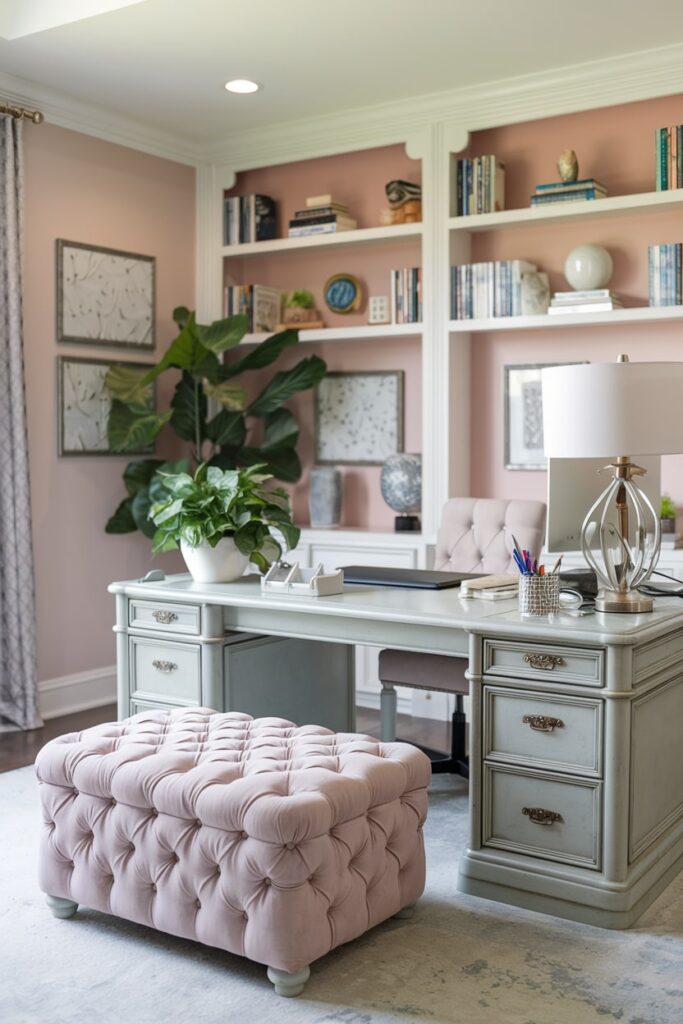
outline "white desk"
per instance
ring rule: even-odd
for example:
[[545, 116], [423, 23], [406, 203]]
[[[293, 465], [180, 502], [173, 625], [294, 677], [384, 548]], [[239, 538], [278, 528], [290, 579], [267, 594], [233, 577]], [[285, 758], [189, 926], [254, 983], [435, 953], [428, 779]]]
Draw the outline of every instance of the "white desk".
[[[257, 578], [246, 578], [229, 585], [201, 585], [182, 574], [156, 583], [122, 582], [108, 588], [117, 595], [119, 698], [123, 714], [132, 706], [172, 706], [180, 701], [164, 694], [162, 669], [155, 702], [137, 689], [139, 680], [131, 669], [132, 648], [144, 641], [153, 645], [162, 666], [166, 644], [182, 677], [184, 645], [200, 653], [195, 703], [227, 708], [224, 651], [240, 633], [332, 643], [333, 647], [307, 643], [312, 658], [357, 644], [468, 657], [472, 687], [470, 791], [471, 831], [469, 849], [459, 865], [459, 888], [466, 892], [602, 926], [627, 927], [683, 867], [683, 759], [680, 755], [683, 726], [683, 605], [675, 599], [660, 599], [653, 614], [637, 616], [598, 615], [577, 619], [562, 614], [553, 620], [521, 620], [514, 602], [462, 601], [457, 593], [349, 587], [342, 596], [317, 599], [262, 595]], [[336, 685], [335, 664], [323, 655], [318, 687], [322, 693]], [[273, 692], [280, 679], [273, 673]]]

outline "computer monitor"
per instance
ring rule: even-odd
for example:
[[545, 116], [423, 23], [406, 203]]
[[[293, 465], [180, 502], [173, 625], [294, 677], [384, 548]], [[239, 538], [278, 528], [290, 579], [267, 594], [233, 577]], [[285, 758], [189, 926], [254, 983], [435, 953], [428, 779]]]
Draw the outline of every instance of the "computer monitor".
[[[608, 459], [558, 459], [548, 458], [546, 550], [552, 553], [580, 551], [581, 528], [587, 513], [598, 497], [607, 486], [610, 478], [608, 472], [598, 472], [608, 463]], [[632, 460], [647, 471], [645, 476], [638, 478], [638, 484], [647, 495], [658, 515], [661, 492], [661, 456], [637, 456]]]

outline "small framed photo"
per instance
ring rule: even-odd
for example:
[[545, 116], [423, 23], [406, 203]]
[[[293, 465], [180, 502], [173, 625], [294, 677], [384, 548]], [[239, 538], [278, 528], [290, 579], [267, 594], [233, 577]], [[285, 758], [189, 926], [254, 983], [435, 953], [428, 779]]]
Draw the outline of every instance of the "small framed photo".
[[62, 342], [152, 350], [155, 345], [155, 258], [121, 251], [57, 239], [57, 341]]
[[[58, 456], [97, 456], [114, 455], [127, 457], [133, 454], [150, 454], [154, 452], [154, 444], [136, 452], [112, 452], [109, 447], [108, 428], [111, 400], [104, 383], [107, 372], [112, 365], [117, 364], [140, 369], [141, 376], [152, 367], [154, 363], [122, 363], [116, 359], [108, 360], [66, 356], [58, 358]], [[155, 386], [151, 384], [148, 391], [148, 400], [150, 411], [155, 410]]]
[[505, 425], [504, 444], [504, 466], [510, 470], [546, 470], [547, 460], [544, 453], [541, 371], [547, 367], [570, 364], [557, 363], [506, 365], [504, 369], [504, 421]]
[[315, 457], [318, 464], [380, 465], [391, 455], [404, 450], [404, 428], [403, 405], [404, 379], [403, 371], [349, 372], [329, 372], [317, 386], [315, 393]]

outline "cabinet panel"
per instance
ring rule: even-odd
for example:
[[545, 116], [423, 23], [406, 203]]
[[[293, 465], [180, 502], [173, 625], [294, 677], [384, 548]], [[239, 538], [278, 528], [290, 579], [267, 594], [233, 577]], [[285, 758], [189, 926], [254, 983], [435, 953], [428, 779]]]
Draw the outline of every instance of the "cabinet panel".
[[148, 695], [171, 701], [177, 700], [183, 703], [201, 704], [201, 648], [194, 644], [182, 644], [139, 637], [130, 637], [130, 678], [131, 694], [137, 696]]
[[602, 750], [602, 701], [566, 696], [556, 697], [509, 689], [486, 686], [484, 690], [484, 756], [491, 760], [515, 763], [533, 764], [546, 769], [596, 776], [601, 774]]
[[600, 867], [601, 833], [601, 783], [597, 781], [563, 778], [540, 772], [527, 772], [514, 768], [485, 764], [483, 776], [484, 790], [483, 845], [537, 857], [596, 869]]
[[198, 606], [184, 605], [171, 603], [131, 600], [129, 606], [129, 626], [138, 628], [170, 633], [190, 635], [200, 635], [200, 610]]

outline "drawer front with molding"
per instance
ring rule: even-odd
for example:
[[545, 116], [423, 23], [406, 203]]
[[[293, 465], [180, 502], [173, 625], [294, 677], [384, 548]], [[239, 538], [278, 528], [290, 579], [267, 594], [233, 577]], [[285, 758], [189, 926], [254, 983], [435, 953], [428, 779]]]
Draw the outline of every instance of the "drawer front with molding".
[[188, 635], [200, 635], [200, 608], [196, 606], [146, 601], [131, 600], [129, 604], [129, 626], [136, 628]]
[[514, 768], [485, 764], [483, 775], [483, 845], [490, 847], [592, 869], [599, 869], [601, 858], [601, 785], [599, 781], [563, 778], [546, 773], [524, 771]]
[[545, 644], [521, 643], [513, 641], [484, 639], [484, 675], [489, 676], [520, 678], [533, 681], [544, 680], [590, 686], [602, 686], [604, 673], [604, 653], [600, 650], [576, 649]]
[[166, 702], [150, 700], [136, 699], [131, 699], [130, 704], [130, 709], [129, 714], [133, 715], [144, 712], [154, 710], [158, 710], [167, 711], [176, 708], [184, 708], [188, 706], [184, 703], [178, 702]]
[[490, 760], [531, 765], [546, 769], [600, 777], [602, 770], [602, 701], [583, 697], [542, 695], [506, 688], [484, 686], [484, 756]]
[[150, 696], [171, 702], [176, 701], [193, 704], [201, 704], [201, 665], [200, 646], [192, 644], [175, 644], [165, 641], [157, 641], [140, 637], [130, 637], [130, 671], [131, 693], [134, 697]]

